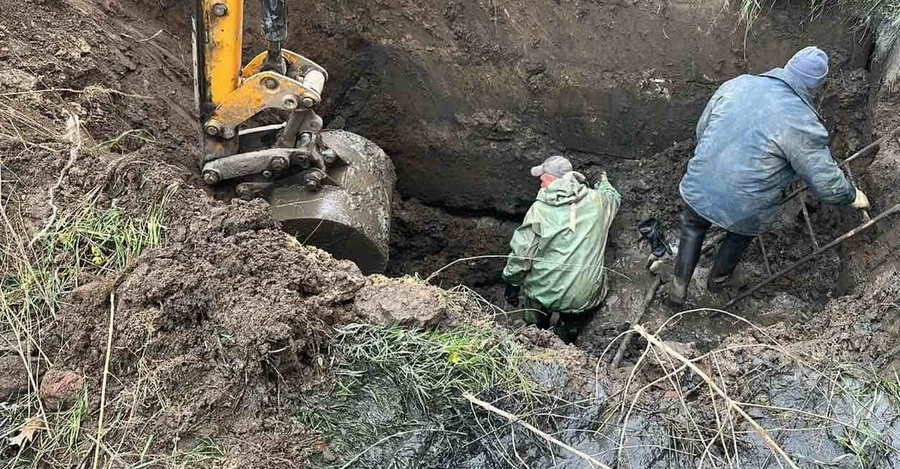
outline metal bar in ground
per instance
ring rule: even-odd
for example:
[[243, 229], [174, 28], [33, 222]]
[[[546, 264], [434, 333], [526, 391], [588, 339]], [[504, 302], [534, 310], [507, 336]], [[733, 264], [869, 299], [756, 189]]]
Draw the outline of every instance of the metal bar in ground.
[[805, 202], [805, 196], [801, 196], [800, 200], [801, 208], [805, 223], [812, 242], [815, 249], [819, 249], [820, 247], [813, 229], [807, 206]]
[[762, 235], [758, 235], [756, 239], [757, 239], [760, 249], [764, 262], [765, 267], [768, 275], [772, 275], [772, 272], [764, 242], [762, 238]]
[[730, 307], [781, 277], [794, 270], [809, 261], [869, 228], [885, 218], [895, 213], [900, 212], [900, 202], [889, 209], [867, 222], [860, 225], [812, 253], [769, 277], [730, 301], [725, 306], [726, 308]]

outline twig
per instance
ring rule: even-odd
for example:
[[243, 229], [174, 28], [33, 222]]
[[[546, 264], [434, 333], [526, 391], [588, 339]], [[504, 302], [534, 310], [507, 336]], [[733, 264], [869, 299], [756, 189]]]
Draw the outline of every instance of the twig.
[[799, 469], [788, 454], [772, 439], [764, 429], [717, 385], [705, 372], [692, 362], [667, 345], [655, 336], [648, 333], [642, 325], [636, 325], [632, 328], [652, 345], [660, 349], [666, 353], [687, 366], [697, 375], [702, 379], [724, 400], [728, 407], [732, 409], [744, 418], [756, 431], [773, 451], [780, 455], [787, 465], [793, 469]]
[[[581, 264], [558, 262], [548, 262], [543, 257], [527, 256], [499, 255], [482, 255], [457, 259], [437, 270], [423, 280], [428, 283], [444, 271], [453, 266], [460, 263], [476, 260], [489, 259], [509, 259], [532, 260], [530, 261], [541, 260], [551, 264], [555, 264], [559, 267], [580, 268], [592, 267], [594, 264]], [[602, 267], [605, 272], [611, 272], [624, 278], [631, 281], [631, 278], [622, 273], [606, 267]]]
[[154, 39], [164, 32], [164, 31], [165, 30], [161, 29], [156, 32], [156, 33], [149, 37], [144, 39], [137, 40], [134, 42], [138, 43], [142, 43], [150, 41]]
[[70, 169], [74, 164], [78, 157], [82, 146], [82, 139], [79, 119], [76, 114], [69, 112], [69, 116], [66, 123], [66, 138], [71, 144], [68, 161], [60, 172], [56, 182], [49, 190], [49, 204], [51, 208], [51, 215], [45, 224], [44, 228], [37, 233], [29, 243], [29, 247], [33, 246], [38, 240], [44, 237], [56, 221], [58, 214], [58, 208], [55, 204], [55, 191], [60, 188], [65, 177]]
[[557, 439], [552, 436], [521, 420], [521, 418], [497, 408], [490, 404], [479, 399], [468, 393], [464, 393], [463, 397], [472, 403], [484, 409], [501, 416], [512, 422], [517, 423], [543, 439], [560, 447], [574, 454], [582, 459], [589, 464], [591, 468], [610, 469], [610, 467], [598, 461], [591, 456]]
[[[433, 279], [439, 275], [445, 270], [459, 263], [475, 260], [488, 259], [506, 259], [516, 256], [500, 255], [485, 255], [481, 256], [477, 256], [462, 258], [453, 261], [439, 269], [434, 272], [425, 279], [425, 282], [428, 283]], [[531, 259], [529, 258], [522, 258], [525, 259]]]
[[97, 469], [99, 464], [100, 453], [102, 442], [102, 435], [104, 419], [106, 399], [106, 393], [112, 347], [112, 342], [114, 329], [115, 311], [115, 292], [110, 292], [110, 303], [109, 324], [104, 365], [101, 387], [101, 395], [95, 451], [92, 468]]
[[76, 94], [105, 94], [116, 95], [124, 97], [149, 100], [150, 99], [155, 99], [151, 96], [132, 94], [126, 93], [118, 90], [96, 86], [89, 86], [83, 89], [57, 88], [51, 88], [16, 92], [0, 93], [0, 97], [5, 97], [47, 93], [55, 93], [64, 92]]

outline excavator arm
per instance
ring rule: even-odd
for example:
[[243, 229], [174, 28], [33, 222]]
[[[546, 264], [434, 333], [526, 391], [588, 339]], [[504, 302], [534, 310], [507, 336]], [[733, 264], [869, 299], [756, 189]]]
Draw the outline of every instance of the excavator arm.
[[[356, 261], [364, 271], [380, 271], [386, 263], [390, 199], [395, 178], [389, 160], [375, 144], [356, 145], [361, 137], [345, 132], [322, 132], [323, 120], [313, 109], [321, 102], [328, 74], [324, 68], [299, 54], [283, 48], [287, 35], [286, 0], [261, 0], [261, 22], [267, 45], [266, 49], [244, 64], [242, 55], [245, 0], [195, 0], [194, 35], [196, 104], [201, 129], [200, 168], [203, 181], [210, 185], [234, 181], [236, 195], [246, 198], [263, 197], [269, 199], [275, 218], [300, 239], [329, 250], [336, 256]], [[268, 109], [283, 118], [284, 123], [254, 127], [249, 124], [256, 115]], [[360, 196], [364, 193], [379, 193], [385, 196]]]

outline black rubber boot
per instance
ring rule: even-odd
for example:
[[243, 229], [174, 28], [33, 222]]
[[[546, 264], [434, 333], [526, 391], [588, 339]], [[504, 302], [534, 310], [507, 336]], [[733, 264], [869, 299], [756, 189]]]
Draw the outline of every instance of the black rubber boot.
[[674, 277], [669, 286], [669, 301], [678, 306], [684, 305], [686, 301], [688, 288], [696, 266], [700, 259], [703, 242], [711, 224], [687, 206], [680, 214], [681, 228], [681, 234], [678, 253], [674, 269]]
[[707, 289], [711, 292], [721, 291], [728, 283], [741, 259], [741, 257], [755, 237], [751, 236], [747, 236], [729, 232], [719, 247], [715, 260], [707, 281]]

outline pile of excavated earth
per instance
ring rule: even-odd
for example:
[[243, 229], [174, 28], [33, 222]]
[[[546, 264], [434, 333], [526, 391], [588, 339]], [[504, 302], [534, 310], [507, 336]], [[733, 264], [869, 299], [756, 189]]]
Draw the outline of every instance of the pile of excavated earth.
[[[777, 4], [745, 34], [734, 7], [704, 0], [690, 7], [649, 0], [616, 5], [536, 0], [300, 3], [291, 19], [293, 46], [331, 71], [322, 112], [330, 129], [344, 128], [374, 140], [393, 158], [397, 170], [388, 276], [364, 276], [357, 267], [281, 232], [263, 200], [244, 201], [198, 180], [189, 11], [181, 2], [129, 0], [0, 1], [0, 259], [0, 460], [7, 467], [561, 467], [897, 467], [900, 463], [900, 231], [892, 218], [774, 283], [729, 312], [703, 308], [717, 305], [704, 290], [705, 259], [690, 294], [697, 311], [673, 311], [658, 297], [639, 322], [635, 319], [652, 278], [634, 224], [650, 215], [662, 220], [670, 241], [677, 239], [678, 178], [692, 153], [692, 125], [715, 86], [733, 76], [778, 66], [799, 47], [815, 41], [830, 49], [835, 71], [821, 100], [837, 157], [847, 156], [900, 125], [900, 95], [896, 87], [900, 56], [876, 31], [851, 28], [838, 12], [827, 10], [812, 22], [801, 7]], [[501, 271], [509, 237], [537, 189], [526, 170], [552, 150], [566, 153], [590, 178], [606, 170], [624, 198], [609, 244], [610, 295], [575, 344], [565, 344], [551, 333], [526, 326], [502, 301]], [[900, 202], [900, 140], [890, 138], [875, 152], [852, 166], [877, 211]], [[770, 268], [781, 269], [812, 251], [799, 205], [786, 207], [778, 230], [766, 238]], [[858, 214], [808, 200], [811, 220], [822, 243], [862, 223]], [[763, 254], [753, 247], [743, 268], [752, 281], [767, 276]], [[608, 365], [635, 321], [639, 323], [618, 367]]]

